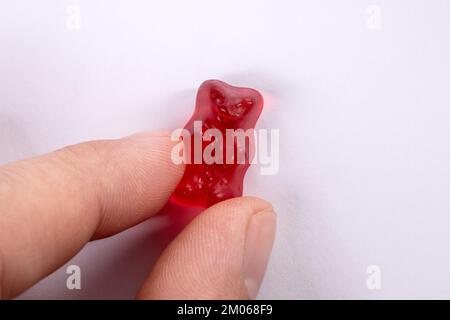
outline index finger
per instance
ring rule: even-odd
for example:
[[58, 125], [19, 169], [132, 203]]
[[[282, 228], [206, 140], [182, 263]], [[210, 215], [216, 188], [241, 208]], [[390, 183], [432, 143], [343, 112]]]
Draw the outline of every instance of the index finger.
[[13, 297], [56, 269], [77, 253], [90, 239], [108, 236], [121, 231], [146, 219], [158, 212], [165, 204], [182, 176], [184, 168], [171, 162], [170, 152], [174, 144], [167, 134], [146, 133], [116, 140], [94, 141], [71, 146], [46, 155], [0, 167], [0, 298]]

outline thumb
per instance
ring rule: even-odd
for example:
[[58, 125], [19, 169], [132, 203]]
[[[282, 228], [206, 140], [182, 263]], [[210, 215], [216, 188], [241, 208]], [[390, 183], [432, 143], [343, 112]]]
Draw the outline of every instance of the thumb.
[[242, 299], [255, 298], [263, 278], [272, 247], [275, 233], [276, 217], [272, 207], [269, 203], [260, 199], [251, 197], [245, 197], [227, 200], [210, 207], [192, 221], [173, 241], [164, 251], [146, 280], [138, 295], [138, 299]]

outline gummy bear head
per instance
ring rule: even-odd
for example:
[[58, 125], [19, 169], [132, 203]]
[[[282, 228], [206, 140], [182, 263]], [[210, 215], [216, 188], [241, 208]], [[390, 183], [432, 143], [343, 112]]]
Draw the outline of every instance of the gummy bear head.
[[262, 110], [263, 102], [263, 97], [258, 91], [248, 88], [235, 87], [218, 80], [207, 80], [200, 86], [197, 97], [196, 109], [203, 114], [207, 115], [208, 120], [213, 122], [217, 127], [228, 128], [239, 128], [246, 129], [254, 127], [259, 116]]

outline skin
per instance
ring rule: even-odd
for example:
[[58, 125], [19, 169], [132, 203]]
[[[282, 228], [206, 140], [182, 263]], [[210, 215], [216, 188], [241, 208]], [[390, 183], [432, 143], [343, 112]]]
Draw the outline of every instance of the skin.
[[[143, 133], [121, 139], [87, 142], [67, 147], [45, 155], [0, 166], [0, 299], [13, 298], [69, 261], [87, 242], [116, 234], [152, 217], [164, 206], [183, 175], [184, 167], [171, 163], [170, 152], [174, 144], [165, 133]], [[245, 299], [255, 297], [265, 271], [273, 240], [275, 227], [275, 215], [270, 203], [250, 196], [225, 201], [209, 208], [191, 221], [166, 248], [142, 285], [142, 289], [136, 294], [139, 299]], [[263, 235], [263, 240], [253, 237], [249, 240], [248, 233], [256, 228], [260, 229], [259, 236]], [[252, 245], [266, 242], [264, 250], [250, 250]], [[255, 252], [268, 252], [259, 254], [255, 258]]]

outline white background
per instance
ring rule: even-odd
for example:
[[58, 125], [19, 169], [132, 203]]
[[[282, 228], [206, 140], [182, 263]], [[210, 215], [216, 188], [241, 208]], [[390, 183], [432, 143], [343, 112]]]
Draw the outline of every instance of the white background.
[[[258, 126], [265, 128], [279, 128], [281, 137], [280, 170], [276, 176], [260, 176], [257, 165], [249, 170], [245, 181], [246, 194], [256, 195], [273, 202], [278, 214], [278, 231], [273, 253], [259, 298], [450, 298], [450, 2], [445, 0], [421, 1], [335, 1], [188, 1], [0, 0], [0, 163], [5, 163], [85, 140], [118, 137], [145, 130], [168, 130], [183, 126], [193, 110], [196, 89], [202, 81], [211, 78], [261, 89], [268, 102]], [[82, 290], [67, 291], [65, 267], [23, 294], [21, 298], [133, 298], [158, 253], [157, 224], [147, 222], [113, 238], [88, 244], [69, 264], [78, 264], [82, 271]], [[366, 285], [368, 265], [381, 267], [381, 290], [369, 290]], [[80, 9], [80, 29], [71, 28], [68, 6], [74, 4]], [[381, 26], [367, 11], [368, 5], [378, 5], [381, 10]]]

